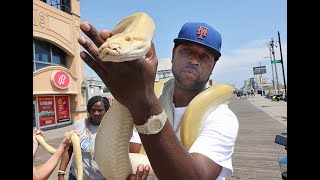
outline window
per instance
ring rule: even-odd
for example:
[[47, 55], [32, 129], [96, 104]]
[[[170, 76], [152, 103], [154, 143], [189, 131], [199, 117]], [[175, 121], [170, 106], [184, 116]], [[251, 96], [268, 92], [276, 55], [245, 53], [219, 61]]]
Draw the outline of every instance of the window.
[[34, 56], [33, 63], [34, 63], [33, 67], [33, 71], [35, 71], [45, 67], [50, 66], [60, 65], [66, 67], [66, 53], [59, 48], [54, 45], [44, 41], [34, 39]]
[[49, 43], [39, 41], [38, 43], [35, 43], [35, 60], [37, 61], [48, 62], [52, 61], [50, 59], [50, 44], [47, 44]]
[[65, 61], [65, 57], [64, 52], [60, 49], [54, 46], [52, 48], [52, 62], [56, 64], [66, 64]]
[[40, 0], [45, 3], [46, 3], [51, 6], [52, 6], [69, 14], [71, 14], [71, 7], [70, 0]]

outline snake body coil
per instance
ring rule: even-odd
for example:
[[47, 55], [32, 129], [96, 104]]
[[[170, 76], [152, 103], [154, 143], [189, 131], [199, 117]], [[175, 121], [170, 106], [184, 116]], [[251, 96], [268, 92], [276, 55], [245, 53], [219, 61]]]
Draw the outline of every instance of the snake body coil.
[[[145, 154], [128, 153], [131, 135], [133, 127], [133, 120], [128, 109], [116, 100], [106, 113], [101, 122], [97, 132], [95, 146], [95, 158], [98, 166], [103, 175], [109, 180], [125, 180], [130, 174], [135, 173], [138, 164], [151, 164]], [[104, 61], [120, 62], [134, 60], [144, 56], [149, 51], [152, 39], [154, 35], [154, 24], [152, 18], [146, 14], [140, 12], [129, 16], [124, 19], [117, 25], [113, 31], [115, 35], [110, 38], [103, 44], [99, 47], [100, 53], [99, 57]], [[191, 102], [186, 111], [181, 128], [181, 140], [184, 145], [191, 146], [198, 136], [201, 129], [202, 123], [206, 118], [207, 112], [212, 111], [220, 104], [226, 102], [232, 95], [232, 87], [225, 84], [218, 84], [211, 87], [199, 95]], [[163, 88], [162, 104], [167, 114], [171, 111], [172, 114], [172, 109], [168, 108], [168, 104], [172, 104], [173, 84], [173, 78]], [[154, 175], [152, 167], [148, 175]], [[172, 115], [167, 117], [172, 124]], [[195, 118], [192, 114], [201, 115]], [[198, 121], [201, 116], [201, 122]]]

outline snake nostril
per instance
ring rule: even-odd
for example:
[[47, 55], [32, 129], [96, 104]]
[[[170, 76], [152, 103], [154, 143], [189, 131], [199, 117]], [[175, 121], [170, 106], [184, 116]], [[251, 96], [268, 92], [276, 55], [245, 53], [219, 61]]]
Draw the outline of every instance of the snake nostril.
[[126, 36], [125, 39], [126, 41], [130, 41], [131, 39], [131, 37], [130, 36]]

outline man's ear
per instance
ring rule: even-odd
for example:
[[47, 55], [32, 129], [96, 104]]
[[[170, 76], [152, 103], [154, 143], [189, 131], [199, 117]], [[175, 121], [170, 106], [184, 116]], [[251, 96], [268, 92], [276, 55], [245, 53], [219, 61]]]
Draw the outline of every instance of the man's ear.
[[172, 50], [172, 54], [171, 63], [172, 63], [175, 53], [175, 47], [174, 46]]
[[154, 58], [156, 55], [154, 44], [155, 43], [151, 42], [151, 48], [150, 49], [145, 56], [145, 59], [148, 61]]

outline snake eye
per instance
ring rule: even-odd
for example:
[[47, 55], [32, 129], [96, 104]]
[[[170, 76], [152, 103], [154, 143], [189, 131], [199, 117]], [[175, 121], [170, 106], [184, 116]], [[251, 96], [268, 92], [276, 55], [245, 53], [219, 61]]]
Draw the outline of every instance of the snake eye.
[[131, 37], [130, 36], [126, 36], [125, 39], [126, 41], [130, 41], [131, 39]]

